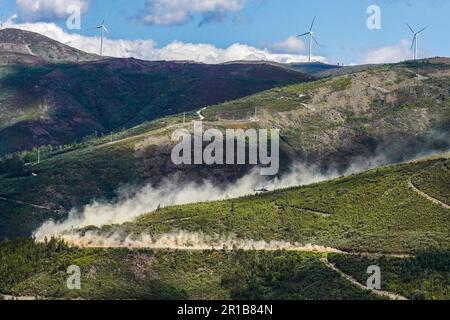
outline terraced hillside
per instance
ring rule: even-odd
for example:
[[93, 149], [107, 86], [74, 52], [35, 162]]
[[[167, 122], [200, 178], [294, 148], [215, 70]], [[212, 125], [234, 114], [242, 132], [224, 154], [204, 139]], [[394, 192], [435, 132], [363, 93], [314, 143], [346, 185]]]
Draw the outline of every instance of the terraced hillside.
[[[286, 173], [295, 163], [313, 165], [325, 171], [336, 169], [340, 171], [402, 161], [420, 154], [449, 148], [450, 100], [448, 89], [450, 71], [447, 59], [434, 59], [421, 62], [420, 76], [416, 76], [417, 66], [406, 64], [383, 66], [353, 74], [304, 84], [281, 87], [238, 100], [206, 108], [199, 114], [206, 117], [204, 128], [281, 128], [281, 174]], [[0, 161], [0, 237], [27, 236], [44, 221], [50, 218], [63, 219], [72, 208], [81, 208], [96, 199], [112, 201], [121, 186], [160, 185], [165, 178], [178, 179], [178, 183], [210, 181], [214, 185], [222, 186], [234, 182], [251, 170], [251, 166], [174, 166], [169, 156], [173, 146], [170, 138], [173, 131], [180, 128], [192, 129], [192, 121], [200, 119], [196, 112], [186, 114], [185, 123], [182, 115], [162, 118], [127, 130], [105, 135], [92, 135], [77, 144], [40, 148], [41, 164], [37, 164], [38, 150], [30, 150]], [[432, 194], [434, 198], [446, 200], [447, 183], [443, 179], [441, 189]], [[425, 176], [422, 182], [417, 181], [418, 177], [412, 177], [411, 182], [419, 187], [427, 183]]]
[[[80, 232], [85, 247], [106, 247], [115, 241], [113, 248], [71, 248], [62, 242], [53, 239], [45, 243], [35, 243], [31, 240], [6, 241], [0, 245], [0, 292], [8, 296], [30, 298], [74, 298], [221, 299], [449, 299], [450, 286], [448, 265], [450, 211], [422, 197], [409, 187], [408, 181], [413, 176], [449, 176], [444, 168], [450, 160], [445, 157], [380, 168], [364, 173], [309, 186], [278, 191], [234, 200], [165, 208], [144, 216], [131, 223], [98, 229], [88, 228]], [[66, 290], [66, 267], [74, 264], [80, 266], [82, 271], [82, 291]], [[382, 272], [382, 291], [366, 290], [367, 268], [372, 265], [380, 265]], [[155, 240], [164, 233], [171, 233], [158, 249], [139, 247], [133, 248], [130, 241], [142, 241], [142, 234], [152, 235]], [[226, 234], [233, 234], [232, 239], [244, 239], [254, 247], [244, 249], [237, 240], [233, 247], [221, 246]], [[301, 248], [277, 251], [282, 245], [280, 241], [303, 244], [311, 243], [322, 247]], [[202, 236], [182, 238], [174, 235], [181, 230]], [[211, 248], [196, 249], [199, 239]], [[429, 180], [427, 193], [434, 189], [433, 180]], [[66, 240], [74, 240], [73, 231], [65, 235]], [[179, 250], [170, 250], [176, 244]], [[322, 246], [334, 246], [333, 250]], [[263, 246], [261, 240], [268, 241]]]
[[378, 265], [382, 271], [384, 285], [384, 289], [390, 292], [396, 292], [410, 299], [421, 300], [425, 299], [430, 300], [448, 300], [450, 296], [450, 254], [448, 250], [443, 252], [442, 251], [423, 253], [413, 258], [387, 257], [376, 257], [352, 255], [332, 255], [328, 258], [338, 268], [358, 281], [362, 283], [367, 279], [367, 266], [372, 265]]
[[[364, 173], [303, 187], [276, 191], [256, 196], [225, 201], [170, 207], [142, 216], [133, 222], [101, 228], [89, 228], [81, 232], [83, 244], [87, 246], [102, 246], [102, 239], [111, 239], [115, 246], [127, 246], [128, 236], [134, 236], [138, 246], [142, 235], [146, 235], [156, 239], [162, 234], [180, 231], [212, 237], [212, 243], [221, 236], [258, 241], [287, 241], [291, 243], [310, 244], [334, 248], [348, 252], [363, 252], [393, 254], [412, 254], [423, 251], [434, 250], [450, 250], [450, 210], [422, 196], [409, 186], [410, 177], [433, 176], [436, 180], [428, 180], [428, 188], [422, 192], [432, 193], [441, 188], [440, 177], [448, 182], [450, 174], [444, 167], [450, 163], [449, 158], [442, 159], [415, 162], [376, 169]], [[70, 232], [66, 239], [77, 243], [79, 236], [73, 238]]]
[[194, 114], [189, 114], [187, 118], [188, 123], [183, 124], [183, 117], [177, 116], [160, 119], [116, 134], [90, 139], [78, 144], [72, 144], [59, 148], [40, 150], [41, 163], [37, 164], [37, 150], [26, 152], [16, 157], [0, 161], [0, 238], [12, 238], [30, 235], [38, 226], [49, 218], [64, 219], [72, 208], [79, 208], [90, 203], [94, 199], [110, 201], [116, 197], [116, 191], [122, 186], [143, 186], [149, 184], [159, 185], [164, 179], [179, 177], [180, 183], [188, 181], [192, 183], [208, 180], [219, 185], [234, 181], [248, 172], [251, 168], [247, 166], [218, 166], [214, 167], [204, 166], [175, 166], [171, 160], [171, 145], [170, 138], [172, 131], [178, 128], [190, 128], [192, 124], [188, 121], [199, 118]]
[[[253, 121], [254, 126], [265, 128], [282, 128], [281, 135], [283, 141], [282, 149], [294, 159], [325, 166], [334, 165], [345, 167], [355, 158], [381, 157], [389, 162], [401, 160], [421, 150], [448, 149], [450, 138], [450, 96], [449, 91], [450, 59], [439, 59], [422, 60], [419, 64], [419, 76], [416, 62], [381, 66], [352, 74], [324, 79], [314, 82], [274, 89], [206, 109], [202, 114], [210, 121]], [[257, 107], [257, 119], [253, 118]]]
[[[274, 253], [256, 252], [219, 252], [153, 251], [147, 250], [131, 251], [127, 250], [73, 249], [54, 243], [37, 245], [29, 241], [0, 244], [0, 255], [2, 259], [0, 263], [0, 292], [10, 296], [36, 298], [49, 298], [130, 299], [192, 299], [196, 300], [215, 299], [377, 299], [378, 297], [347, 282], [321, 262], [321, 255], [278, 252]], [[69, 291], [65, 285], [67, 263], [80, 265], [83, 274], [81, 291]], [[19, 265], [14, 261], [14, 257], [29, 262]]]

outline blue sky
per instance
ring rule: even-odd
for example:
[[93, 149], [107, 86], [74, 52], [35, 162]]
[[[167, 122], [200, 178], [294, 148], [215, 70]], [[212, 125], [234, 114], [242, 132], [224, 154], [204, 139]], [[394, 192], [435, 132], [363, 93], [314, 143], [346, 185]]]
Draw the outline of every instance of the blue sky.
[[[97, 36], [96, 30], [90, 29], [98, 24], [108, 10], [107, 25], [110, 31], [107, 36], [111, 41], [109, 51], [111, 55], [119, 55], [111, 48], [118, 43], [112, 40], [124, 39], [131, 41], [140, 39], [153, 40], [152, 48], [163, 48], [177, 40], [183, 44], [210, 44], [218, 49], [225, 49], [237, 43], [278, 54], [292, 54], [301, 59], [307, 55], [306, 45], [288, 46], [286, 40], [290, 37], [307, 31], [313, 17], [317, 16], [315, 31], [319, 42], [326, 47], [314, 49], [314, 53], [318, 58], [330, 62], [358, 63], [402, 60], [408, 58], [410, 42], [413, 37], [404, 23], [409, 22], [413, 27], [419, 29], [425, 26], [429, 26], [420, 39], [420, 56], [450, 56], [450, 48], [447, 31], [450, 26], [448, 15], [450, 11], [450, 0], [317, 0], [313, 1], [297, 0], [111, 0], [60, 0], [58, 5], [62, 3], [83, 3], [82, 30], [66, 30], [66, 17], [55, 9], [57, 0], [0, 0], [0, 12], [6, 19], [18, 13], [13, 26], [24, 25], [27, 29], [33, 24], [55, 24], [69, 34], [80, 34], [88, 38]], [[368, 30], [366, 23], [369, 16], [366, 11], [370, 5], [378, 5], [381, 10], [381, 22], [382, 26], [380, 30]], [[163, 59], [168, 50], [149, 55]], [[126, 51], [142, 57], [137, 50], [134, 46]], [[83, 45], [72, 39], [70, 43], [87, 50]], [[43, 8], [36, 10], [30, 10], [37, 2]], [[182, 18], [173, 18], [178, 14]], [[187, 53], [187, 59], [192, 57]]]

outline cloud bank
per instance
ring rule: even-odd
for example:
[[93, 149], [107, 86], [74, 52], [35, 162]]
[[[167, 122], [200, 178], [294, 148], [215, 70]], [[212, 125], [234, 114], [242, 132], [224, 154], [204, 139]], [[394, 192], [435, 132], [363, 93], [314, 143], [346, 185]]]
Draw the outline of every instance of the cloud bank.
[[57, 19], [62, 19], [68, 17], [69, 15], [67, 11], [71, 6], [75, 6], [80, 7], [81, 13], [85, 13], [89, 9], [90, 0], [16, 0], [16, 4], [19, 11], [19, 18], [23, 21], [49, 21]]
[[275, 43], [272, 48], [277, 52], [290, 53], [298, 53], [303, 51], [306, 49], [305, 44], [302, 40], [295, 36], [290, 36], [290, 37], [283, 41]]
[[368, 53], [363, 60], [363, 63], [368, 64], [393, 63], [399, 62], [412, 59], [412, 53], [410, 49], [411, 43], [407, 40], [402, 40], [398, 45], [388, 46], [376, 49]]
[[144, 23], [151, 25], [159, 25], [163, 26], [178, 25], [186, 23], [193, 19], [196, 14], [200, 14], [202, 17], [202, 22], [204, 23], [216, 20], [221, 20], [226, 16], [228, 12], [236, 12], [243, 9], [246, 1], [244, 0], [146, 0], [146, 6], [148, 13], [143, 18]]
[[[174, 41], [163, 47], [156, 47], [156, 43], [152, 39], [132, 40], [115, 40], [106, 38], [104, 45], [104, 54], [108, 56], [122, 58], [132, 57], [145, 60], [187, 60], [211, 64], [221, 63], [238, 60], [255, 61], [270, 61], [282, 63], [305, 62], [309, 59], [306, 55], [287, 53], [275, 52], [268, 49], [262, 49], [239, 43], [233, 44], [226, 48], [218, 48], [212, 44], [192, 43], [187, 43], [179, 41]], [[98, 53], [100, 40], [99, 35], [87, 36], [67, 32], [57, 25], [53, 23], [38, 22], [36, 23], [16, 23], [17, 16], [13, 16], [6, 21], [5, 27], [21, 29], [40, 33], [55, 40], [89, 53]], [[319, 56], [314, 57], [315, 61], [325, 62], [326, 58]]]

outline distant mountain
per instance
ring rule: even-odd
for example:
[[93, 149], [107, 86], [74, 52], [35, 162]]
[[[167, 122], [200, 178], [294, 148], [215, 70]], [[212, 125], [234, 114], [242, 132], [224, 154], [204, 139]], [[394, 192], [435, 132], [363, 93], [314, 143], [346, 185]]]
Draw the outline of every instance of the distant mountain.
[[347, 66], [339, 65], [334, 65], [317, 62], [311, 63], [292, 63], [284, 65], [286, 68], [316, 77], [321, 78], [343, 75], [355, 73], [364, 71], [372, 69], [378, 69], [381, 65], [372, 64], [360, 65], [351, 65]]
[[291, 69], [296, 71], [315, 76], [320, 77], [328, 76], [332, 74], [333, 72], [337, 72], [343, 68], [342, 66], [333, 65], [322, 63], [317, 62], [313, 63], [295, 63], [287, 64], [286, 66]]
[[[235, 61], [223, 63], [224, 65], [229, 64], [250, 64], [268, 65], [280, 67], [310, 75], [318, 78], [327, 77], [340, 74], [345, 74], [351, 70], [358, 71], [353, 67], [346, 67], [318, 62], [286, 63], [281, 63], [270, 61]], [[359, 69], [360, 72], [365, 69], [364, 67]]]
[[56, 41], [38, 33], [12, 28], [0, 30], [0, 65], [19, 63], [68, 62], [78, 62], [98, 60], [100, 57], [96, 55], [87, 53]]
[[97, 56], [85, 53], [35, 33], [13, 29], [0, 30], [0, 67], [0, 87], [2, 91], [0, 98], [0, 156], [8, 153], [48, 144], [57, 145], [69, 143], [95, 133], [105, 133], [131, 127], [162, 116], [196, 110], [209, 105], [232, 100], [274, 87], [313, 80], [315, 78], [285, 68], [266, 64], [243, 64], [209, 65], [190, 62], [153, 62], [130, 59], [103, 58], [99, 61]]

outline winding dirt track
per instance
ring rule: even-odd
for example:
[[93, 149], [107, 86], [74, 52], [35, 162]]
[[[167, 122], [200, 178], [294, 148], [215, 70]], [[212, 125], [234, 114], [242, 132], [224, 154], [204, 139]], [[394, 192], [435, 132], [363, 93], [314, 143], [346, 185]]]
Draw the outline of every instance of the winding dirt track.
[[450, 206], [435, 198], [418, 189], [413, 183], [411, 178], [409, 181], [409, 187], [415, 192], [422, 197], [434, 203], [435, 204], [439, 205], [446, 209], [450, 209]]
[[345, 273], [327, 260], [326, 258], [325, 258], [321, 260], [327, 267], [341, 275], [343, 278], [355, 285], [363, 290], [369, 290], [374, 294], [379, 296], [383, 298], [387, 298], [391, 300], [408, 300], [407, 298], [397, 294], [385, 291], [379, 290], [370, 289], [365, 286], [361, 284], [353, 278]]

